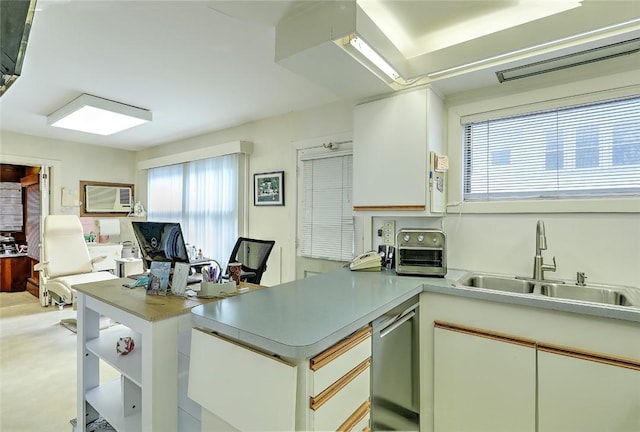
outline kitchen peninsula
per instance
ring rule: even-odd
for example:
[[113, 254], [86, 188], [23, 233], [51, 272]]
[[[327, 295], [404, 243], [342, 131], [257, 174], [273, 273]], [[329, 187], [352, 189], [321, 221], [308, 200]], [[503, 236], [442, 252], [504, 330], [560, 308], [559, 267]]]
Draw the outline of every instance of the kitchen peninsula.
[[[599, 428], [613, 416], [620, 421], [619, 431], [640, 429], [640, 319], [640, 308], [555, 299], [539, 295], [500, 292], [460, 286], [457, 281], [467, 272], [449, 269], [446, 278], [399, 276], [393, 271], [358, 272], [342, 269], [220, 300], [207, 302], [151, 296], [121, 287], [117, 280], [108, 281], [116, 298], [103, 291], [104, 283], [78, 285], [78, 401], [86, 400], [102, 414], [113, 408], [111, 416], [126, 423], [119, 430], [142, 430], [153, 423], [153, 431], [174, 430], [187, 431], [244, 430], [359, 430], [370, 427], [372, 367], [376, 360], [372, 346], [372, 321], [419, 296], [420, 430], [465, 430], [467, 425], [456, 423], [446, 413], [479, 407], [489, 413], [491, 408], [511, 414], [475, 417], [494, 430], [510, 430], [490, 421], [507, 421], [512, 430], [529, 430], [537, 422], [551, 429], [579, 417]], [[97, 359], [105, 360], [122, 372], [122, 380], [105, 384], [97, 382]], [[589, 410], [589, 416], [575, 414], [567, 402], [596, 400], [610, 408]], [[137, 344], [130, 356], [117, 356], [114, 343], [122, 336], [132, 336]], [[113, 318], [127, 328], [98, 331], [99, 314]], [[474, 380], [462, 380], [462, 389], [445, 379], [467, 372], [473, 374]], [[183, 302], [176, 315], [166, 316], [162, 302]], [[506, 387], [501, 394], [518, 394], [505, 400], [496, 400], [493, 389], [497, 383]], [[461, 394], [474, 395], [474, 403], [459, 404]], [[578, 395], [567, 377], [583, 384]], [[81, 403], [77, 415], [85, 416], [85, 405]], [[636, 287], [629, 297], [637, 305]], [[483, 358], [480, 369], [472, 359]], [[482, 376], [488, 388], [477, 382]], [[143, 305], [142, 312], [131, 301]], [[536, 365], [535, 357], [545, 359]]]
[[[640, 332], [640, 309], [635, 307], [612, 307], [590, 303], [511, 293], [500, 293], [485, 289], [457, 287], [456, 281], [465, 271], [449, 270], [446, 278], [398, 276], [392, 271], [372, 272], [352, 272], [345, 268], [292, 282], [214, 304], [201, 305], [192, 310], [194, 337], [192, 344], [189, 395], [202, 406], [202, 427], [246, 429], [251, 427], [240, 419], [265, 414], [261, 420], [267, 429], [274, 417], [274, 411], [263, 412], [250, 402], [247, 391], [285, 387], [289, 390], [281, 402], [295, 405], [295, 413], [290, 406], [286, 422], [290, 429], [309, 430], [326, 428], [327, 424], [318, 424], [317, 414], [312, 405], [321, 386], [316, 385], [316, 372], [311, 370], [311, 361], [315, 356], [359, 332], [380, 315], [416, 295], [420, 295], [421, 430], [434, 430], [434, 420], [438, 415], [434, 392], [434, 370], [444, 365], [434, 365], [434, 334], [440, 321], [457, 321], [463, 328], [482, 326], [488, 333], [514, 334], [542, 346], [561, 345], [577, 352], [589, 351], [592, 355], [586, 361], [613, 360], [616, 375], [625, 358], [630, 369], [624, 403], [617, 406], [618, 413], [625, 415], [628, 408], [640, 408], [640, 395], [632, 394], [640, 375], [640, 353], [637, 342]], [[217, 392], [213, 382], [205, 379], [212, 369], [225, 368], [226, 374], [243, 367], [241, 363], [225, 363], [218, 350], [221, 346], [246, 351], [251, 359], [261, 357], [283, 363], [291, 368], [285, 383], [274, 381], [276, 375], [266, 372], [241, 385], [233, 392]], [[533, 393], [527, 395], [526, 424], [535, 424], [536, 406], [565, 405], [554, 398], [539, 402]], [[199, 359], [193, 352], [208, 344], [213, 340], [209, 358]], [[551, 414], [539, 420], [548, 423], [551, 431], [557, 419]], [[354, 370], [361, 364], [362, 354], [348, 365]], [[589, 335], [581, 335], [572, 328], [590, 329]], [[640, 426], [640, 417], [629, 419], [629, 425]], [[342, 425], [341, 418], [332, 419], [334, 430]], [[607, 418], [606, 414], [596, 411], [592, 412], [596, 418]], [[352, 402], [357, 411], [361, 406], [359, 399]], [[223, 410], [218, 404], [223, 400], [229, 402]], [[335, 398], [342, 396], [342, 390], [337, 390]], [[608, 337], [612, 331], [619, 339]], [[242, 376], [242, 370], [236, 370], [237, 376]], [[536, 386], [529, 381], [529, 389]], [[244, 363], [253, 368], [255, 363]], [[448, 351], [441, 347], [439, 353]]]

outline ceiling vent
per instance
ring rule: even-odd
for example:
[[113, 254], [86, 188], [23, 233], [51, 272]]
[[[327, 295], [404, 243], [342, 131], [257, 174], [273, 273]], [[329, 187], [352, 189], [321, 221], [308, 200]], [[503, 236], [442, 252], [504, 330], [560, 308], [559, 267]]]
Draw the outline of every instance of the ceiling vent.
[[630, 40], [603, 46], [545, 60], [496, 72], [497, 77], [500, 83], [541, 74], [599, 61], [640, 52], [640, 38], [635, 38]]

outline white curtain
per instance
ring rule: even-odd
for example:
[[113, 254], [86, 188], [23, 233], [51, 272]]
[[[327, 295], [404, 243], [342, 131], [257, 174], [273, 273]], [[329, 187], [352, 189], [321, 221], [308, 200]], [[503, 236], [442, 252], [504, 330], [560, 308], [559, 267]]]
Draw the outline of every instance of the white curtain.
[[242, 203], [239, 187], [240, 155], [233, 154], [175, 165], [150, 169], [148, 176], [148, 220], [153, 221], [177, 221], [181, 223], [186, 243], [194, 245], [201, 250], [204, 256], [218, 260], [223, 267], [227, 264], [232, 249], [238, 237], [238, 221], [239, 207]]

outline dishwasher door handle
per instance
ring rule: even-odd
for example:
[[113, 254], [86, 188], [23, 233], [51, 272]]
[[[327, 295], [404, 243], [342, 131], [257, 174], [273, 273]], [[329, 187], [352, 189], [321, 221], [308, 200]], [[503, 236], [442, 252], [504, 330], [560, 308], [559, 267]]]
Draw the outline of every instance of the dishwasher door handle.
[[413, 310], [408, 313], [402, 316], [392, 323], [384, 328], [384, 329], [380, 331], [380, 338], [384, 337], [399, 327], [407, 321], [411, 319], [415, 316], [415, 310]]

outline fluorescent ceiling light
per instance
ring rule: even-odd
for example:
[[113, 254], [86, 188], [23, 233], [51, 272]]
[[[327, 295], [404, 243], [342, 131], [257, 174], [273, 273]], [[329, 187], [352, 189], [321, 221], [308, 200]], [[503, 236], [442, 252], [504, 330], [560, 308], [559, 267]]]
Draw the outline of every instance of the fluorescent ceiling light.
[[559, 70], [571, 67], [599, 61], [624, 55], [640, 52], [640, 38], [630, 40], [608, 45], [554, 58], [533, 63], [496, 72], [499, 81], [503, 82]]
[[640, 22], [640, 18], [616, 24], [559, 39], [510, 52], [487, 58], [449, 68], [428, 73], [428, 78], [435, 79], [447, 75], [460, 72], [491, 63], [527, 54], [535, 55], [535, 51], [550, 49], [554, 47], [561, 49], [563, 44], [567, 48], [569, 43], [583, 39], [595, 37], [599, 35], [613, 34], [610, 32], [615, 32], [624, 31], [625, 28], [635, 26]]
[[84, 94], [48, 116], [47, 123], [52, 126], [96, 134], [103, 135], [110, 135], [152, 120], [152, 113], [147, 110], [86, 94]]
[[397, 80], [401, 77], [386, 60], [385, 60], [372, 48], [362, 39], [356, 35], [352, 34], [340, 40], [340, 44], [352, 55], [362, 62], [367, 63], [368, 66], [373, 66], [378, 70], [393, 80]]
[[[457, 9], [473, 7], [476, 12], [463, 20], [444, 25], [435, 21], [427, 26], [430, 30], [420, 34], [411, 33], [406, 25], [395, 19], [397, 10], [405, 14], [415, 10], [415, 5], [411, 1], [407, 7], [384, 0], [359, 0], [358, 4], [372, 20], [407, 58], [412, 58], [481, 37], [561, 13], [580, 6], [583, 0], [517, 0], [505, 2], [480, 2], [476, 5], [465, 5], [465, 2], [453, 2], [445, 7], [455, 13]], [[428, 16], [430, 10], [438, 11], [439, 3], [448, 3], [424, 0], [418, 6], [422, 8], [420, 13]], [[449, 18], [446, 14], [433, 19]]]

